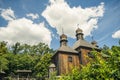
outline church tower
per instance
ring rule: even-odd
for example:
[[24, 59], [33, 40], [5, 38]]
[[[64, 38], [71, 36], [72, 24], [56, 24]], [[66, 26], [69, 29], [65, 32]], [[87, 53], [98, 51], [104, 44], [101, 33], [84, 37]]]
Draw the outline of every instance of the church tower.
[[[80, 67], [81, 63], [82, 65], [86, 65], [89, 61], [89, 57], [90, 58], [92, 57], [90, 53], [92, 49], [94, 49], [98, 51], [100, 51], [97, 46], [97, 43], [94, 41], [90, 43], [88, 42], [84, 39], [84, 35], [82, 29], [78, 28], [76, 31], [76, 41], [73, 46], [72, 48], [67, 45], [68, 39], [67, 41], [67, 36], [64, 34], [63, 33], [60, 37], [60, 46], [55, 53], [52, 58], [52, 63], [55, 65], [51, 67], [53, 68], [56, 68], [57, 74], [58, 75], [66, 74], [70, 72], [73, 67]], [[52, 71], [56, 69], [54, 69], [53, 70], [49, 70]]]
[[98, 47], [97, 47], [95, 42], [92, 42], [92, 44], [88, 42], [85, 40], [84, 39], [83, 35], [84, 35], [82, 30], [79, 28], [76, 30], [76, 35], [77, 41], [74, 43], [73, 48], [74, 49], [79, 52], [80, 62], [82, 65], [86, 65], [89, 61], [90, 53], [90, 51], [93, 49], [99, 50]]
[[83, 41], [83, 33], [81, 32], [83, 32], [79, 27], [76, 31], [76, 36], [77, 40], [82, 39]]
[[60, 37], [60, 48], [58, 49], [57, 50], [53, 57], [53, 59], [52, 59], [54, 64], [55, 64], [57, 72], [58, 75], [65, 74], [69, 73], [73, 67], [79, 67], [80, 63], [79, 61], [79, 57], [78, 54], [79, 56], [78, 52], [68, 46], [67, 43], [68, 42], [67, 37], [65, 34], [62, 34]]
[[63, 33], [60, 37], [60, 46], [67, 46], [67, 41], [68, 43], [67, 39], [67, 36], [64, 34]]

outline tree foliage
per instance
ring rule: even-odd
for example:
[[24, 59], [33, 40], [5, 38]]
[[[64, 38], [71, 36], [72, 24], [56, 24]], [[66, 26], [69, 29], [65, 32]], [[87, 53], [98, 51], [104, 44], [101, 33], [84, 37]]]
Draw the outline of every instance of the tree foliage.
[[40, 58], [38, 63], [37, 63], [35, 67], [35, 72], [38, 74], [36, 76], [41, 78], [42, 76], [43, 78], [48, 76], [48, 67], [49, 67], [52, 55], [48, 53], [49, 54], [46, 54]]
[[8, 51], [6, 45], [7, 43], [3, 41], [4, 42], [0, 42], [0, 72], [8, 69], [7, 64], [8, 64], [8, 60], [5, 58], [5, 54], [6, 55]]
[[21, 44], [18, 42], [13, 45], [12, 45], [8, 47], [6, 42], [2, 41], [4, 42], [0, 42], [0, 71], [3, 71], [7, 73], [7, 76], [9, 76], [12, 74], [10, 73], [16, 74], [16, 70], [32, 70], [32, 76], [40, 77], [40, 75], [43, 76], [43, 75], [47, 75], [49, 63], [50, 63], [51, 57], [54, 52], [53, 50], [48, 47], [49, 46], [43, 43], [40, 43], [36, 45]]

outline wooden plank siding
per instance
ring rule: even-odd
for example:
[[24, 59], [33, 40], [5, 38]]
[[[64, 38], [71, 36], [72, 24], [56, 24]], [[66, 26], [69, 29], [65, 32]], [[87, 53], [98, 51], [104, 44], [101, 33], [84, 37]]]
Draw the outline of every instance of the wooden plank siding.
[[[63, 74], [69, 73], [73, 67], [79, 67], [80, 66], [79, 57], [78, 55], [73, 53], [73, 54], [59, 53], [59, 73], [60, 75]], [[69, 56], [73, 57], [72, 58], [72, 62], [69, 62], [68, 59]]]
[[[90, 53], [92, 49], [91, 48], [81, 47], [75, 50], [79, 51], [77, 52], [79, 53], [74, 53], [61, 51], [57, 52], [55, 56], [54, 54], [54, 62], [52, 62], [56, 65], [57, 75], [60, 75], [69, 73], [71, 70], [71, 68], [75, 67], [79, 67], [80, 68], [81, 63], [82, 65], [86, 65], [92, 58], [91, 59], [89, 55], [88, 57], [88, 53]], [[69, 62], [68, 59], [69, 56], [72, 56], [72, 62]]]
[[89, 61], [89, 58], [88, 53], [92, 50], [88, 49], [81, 48], [80, 51], [81, 51], [80, 55], [81, 53], [81, 59], [82, 65], [86, 65]]

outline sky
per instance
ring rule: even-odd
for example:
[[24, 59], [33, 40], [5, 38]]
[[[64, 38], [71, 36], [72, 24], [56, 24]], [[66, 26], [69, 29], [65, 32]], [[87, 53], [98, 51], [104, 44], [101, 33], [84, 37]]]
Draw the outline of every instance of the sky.
[[93, 40], [97, 41], [99, 47], [103, 47], [103, 45], [106, 45], [110, 47], [114, 45], [118, 45], [118, 41], [120, 40], [120, 0], [0, 0], [0, 41], [4, 41], [8, 42], [9, 45], [13, 45], [17, 42], [19, 42], [23, 44], [27, 44], [34, 45], [39, 43], [40, 42], [47, 44], [50, 48], [57, 49], [60, 45], [59, 41], [59, 36], [63, 33], [67, 35], [68, 39], [68, 45], [72, 47], [76, 40], [76, 34], [75, 32], [77, 28], [81, 28], [83, 31], [85, 40], [89, 42], [93, 41]]

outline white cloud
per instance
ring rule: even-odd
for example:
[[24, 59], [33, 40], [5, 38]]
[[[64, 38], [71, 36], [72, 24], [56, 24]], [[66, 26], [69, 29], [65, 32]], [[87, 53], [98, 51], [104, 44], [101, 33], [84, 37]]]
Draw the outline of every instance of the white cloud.
[[33, 23], [34, 22], [30, 20], [25, 18], [20, 18], [22, 19], [18, 19], [10, 21], [9, 21], [7, 26], [3, 27], [0, 27], [0, 41], [6, 41], [10, 44], [13, 44], [17, 42], [31, 44], [31, 45], [36, 44], [40, 42], [42, 42], [48, 44], [50, 47], [51, 37], [51, 32], [45, 27], [44, 23], [37, 24]]
[[115, 32], [112, 36], [114, 38], [120, 38], [120, 30], [119, 30]]
[[31, 17], [33, 20], [39, 18], [39, 15], [37, 14], [30, 13], [25, 15], [28, 17]]
[[10, 8], [6, 9], [1, 9], [1, 16], [6, 20], [10, 21], [16, 19], [15, 14], [14, 16], [14, 11]]
[[42, 15], [48, 22], [53, 28], [56, 28], [58, 34], [61, 34], [62, 32], [61, 28], [64, 28], [65, 33], [70, 37], [75, 38], [75, 31], [77, 28], [77, 26], [75, 25], [80, 24], [80, 26], [78, 26], [82, 29], [83, 29], [85, 36], [87, 36], [91, 34], [91, 31], [93, 31], [93, 29], [98, 27], [97, 24], [99, 18], [103, 16], [104, 10], [104, 3], [101, 3], [99, 6], [95, 7], [83, 8], [79, 6], [80, 7], [71, 7], [63, 0], [50, 0], [50, 4], [46, 6], [48, 7], [43, 11]]
[[[8, 20], [8, 22], [7, 26], [0, 27], [0, 41], [7, 41], [10, 45], [16, 43], [16, 42], [31, 44], [31, 45], [36, 44], [40, 42], [42, 42], [48, 44], [50, 47], [51, 39], [52, 41], [51, 34], [50, 30], [46, 28], [44, 22], [36, 24], [36, 22], [35, 24], [32, 20], [22, 17], [24, 18], [18, 18], [20, 19], [15, 18], [14, 12], [13, 10], [9, 8], [10, 9], [0, 9], [1, 11], [0, 15], [6, 20]], [[29, 15], [31, 15], [34, 19], [38, 17], [40, 17], [36, 14], [32, 16], [30, 13]]]

